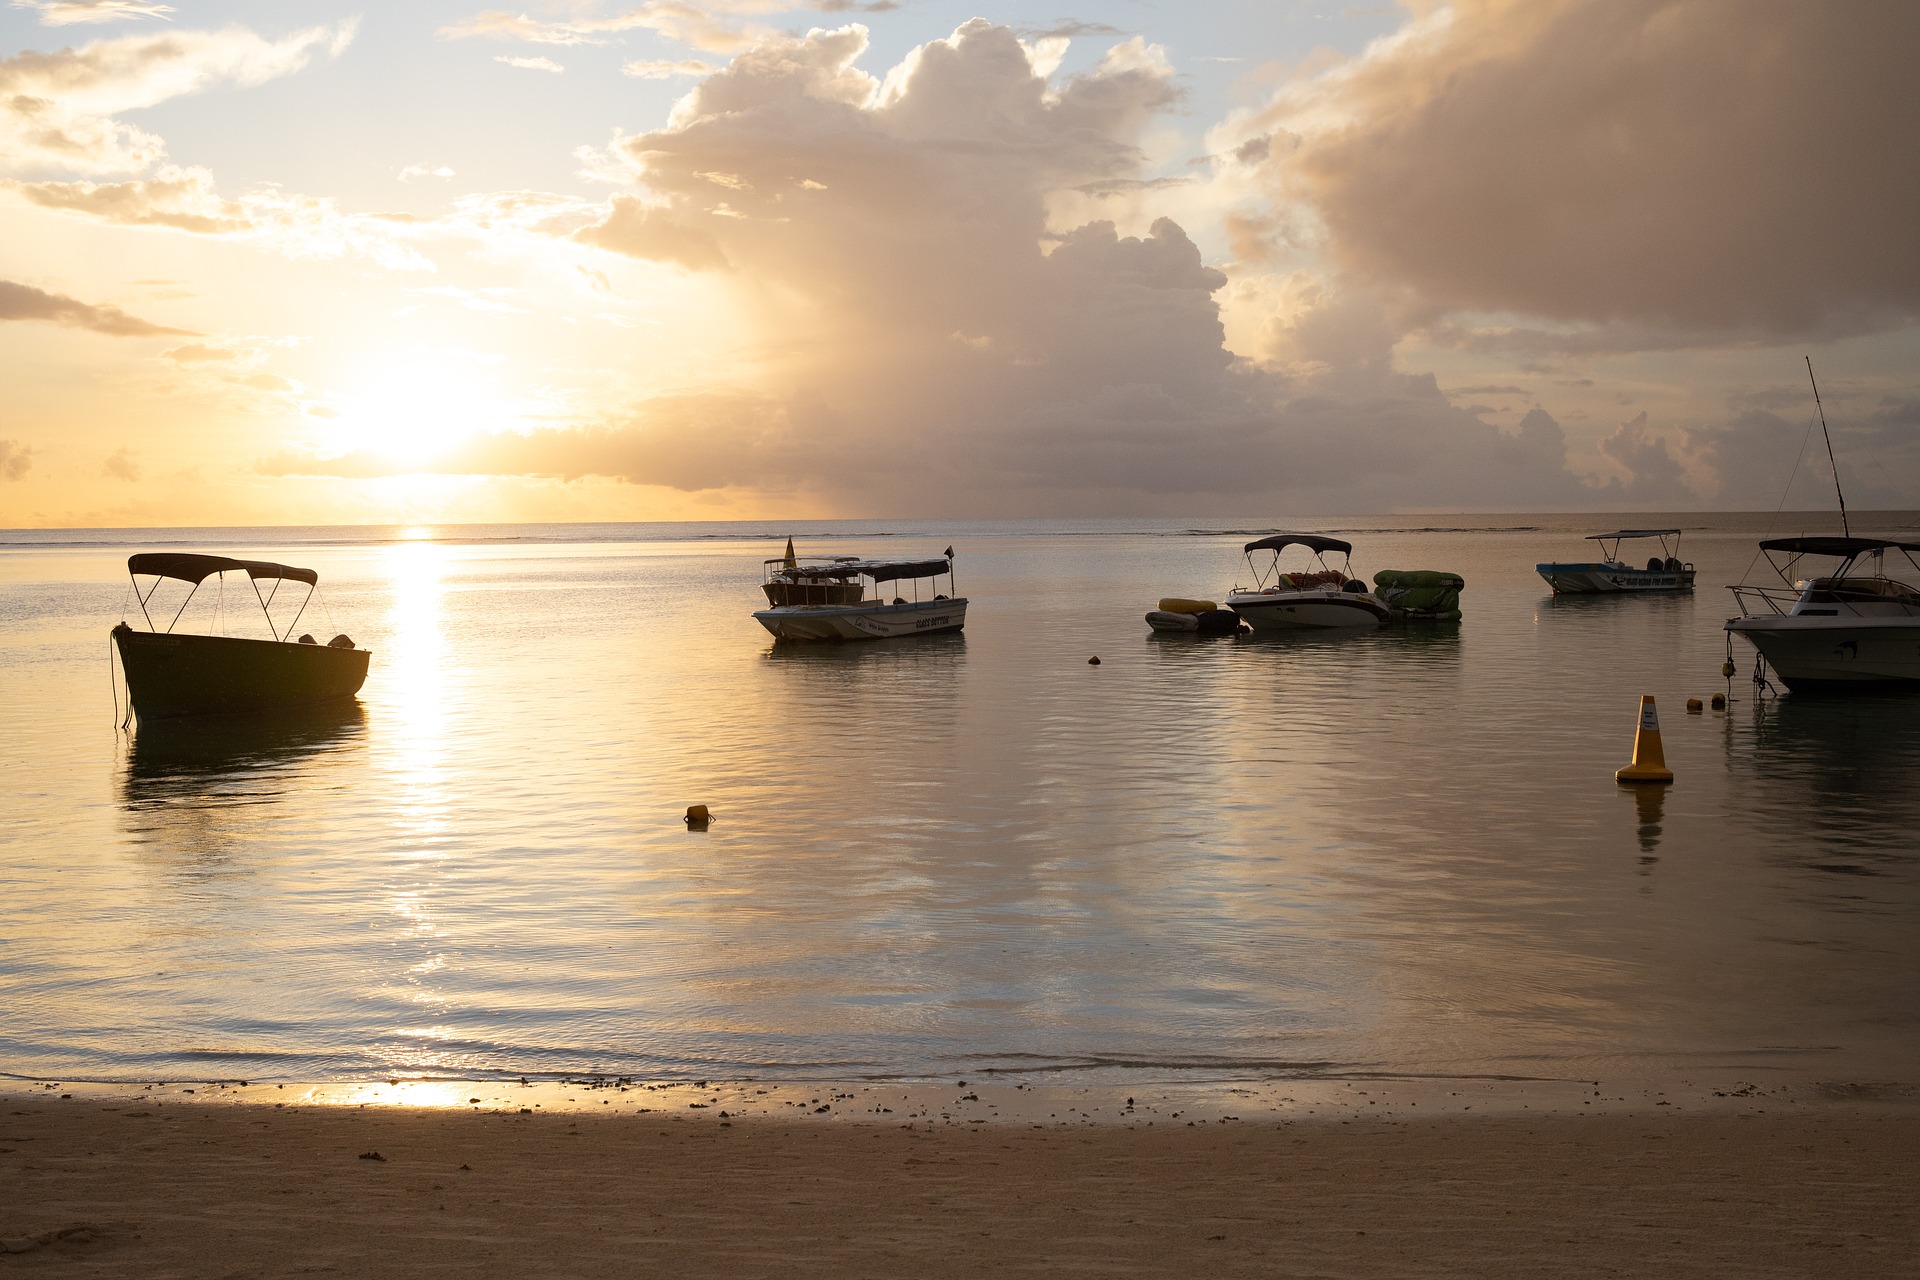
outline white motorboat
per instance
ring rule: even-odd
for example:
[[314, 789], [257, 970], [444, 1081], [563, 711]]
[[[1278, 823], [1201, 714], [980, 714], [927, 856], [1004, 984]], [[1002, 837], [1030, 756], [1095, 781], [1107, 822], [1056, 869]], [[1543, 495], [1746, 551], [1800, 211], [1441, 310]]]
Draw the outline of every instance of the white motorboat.
[[[1536, 570], [1557, 594], [1601, 594], [1625, 592], [1680, 592], [1694, 589], [1695, 568], [1678, 557], [1680, 529], [1631, 529], [1591, 535], [1586, 539], [1598, 543], [1603, 556], [1600, 561], [1537, 564]], [[1626, 564], [1619, 555], [1622, 541], [1659, 539], [1662, 555], [1649, 557], [1645, 569]]]
[[[1244, 552], [1255, 579], [1254, 587], [1234, 587], [1225, 604], [1259, 632], [1346, 628], [1383, 627], [1392, 619], [1389, 606], [1352, 575], [1350, 564], [1351, 543], [1318, 534], [1282, 533], [1246, 543]], [[1310, 554], [1315, 567], [1288, 573], [1280, 569], [1282, 551], [1298, 546]], [[1343, 563], [1336, 568], [1325, 559], [1330, 552], [1340, 554]], [[1264, 567], [1254, 556], [1266, 550], [1273, 554]]]
[[[763, 587], [770, 607], [752, 615], [779, 641], [867, 640], [956, 632], [963, 628], [968, 601], [953, 592], [952, 547], [939, 558], [920, 561], [876, 561], [850, 557], [796, 557], [790, 540], [786, 554], [766, 561]], [[904, 592], [911, 583], [912, 600], [880, 590], [885, 585]], [[948, 577], [948, 592], [938, 591], [940, 576]], [[874, 594], [868, 595], [866, 582], [872, 582]]]
[[[1920, 541], [1844, 536], [1813, 536], [1764, 540], [1759, 546], [1781, 578], [1781, 584], [1731, 586], [1742, 615], [1725, 622], [1725, 631], [1748, 640], [1790, 690], [1920, 683], [1920, 591], [1911, 583], [1920, 582]], [[1800, 559], [1810, 556], [1837, 562], [1827, 573], [1798, 577]], [[1912, 573], [1905, 582], [1887, 574], [1888, 552], [1901, 553]]]

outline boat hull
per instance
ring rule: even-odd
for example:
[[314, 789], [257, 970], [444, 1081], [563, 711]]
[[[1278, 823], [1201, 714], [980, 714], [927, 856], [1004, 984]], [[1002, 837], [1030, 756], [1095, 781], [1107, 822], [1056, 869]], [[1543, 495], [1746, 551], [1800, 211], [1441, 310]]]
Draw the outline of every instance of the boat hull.
[[1326, 591], [1322, 592], [1284, 592], [1236, 593], [1228, 596], [1226, 604], [1257, 632], [1367, 628], [1383, 627], [1391, 620], [1391, 612], [1386, 604], [1371, 594]]
[[254, 712], [318, 705], [353, 698], [366, 680], [370, 651], [233, 637], [145, 632], [120, 624], [112, 633], [121, 661], [133, 709], [142, 720]]
[[1725, 628], [1750, 642], [1789, 689], [1852, 688], [1892, 685], [1920, 686], [1920, 617], [1849, 617], [1838, 623], [1820, 616], [1791, 615], [1778, 617], [1744, 617], [1729, 620]]
[[1694, 589], [1695, 571], [1689, 569], [1656, 571], [1601, 563], [1542, 563], [1535, 569], [1557, 594], [1604, 594], [1628, 592], [1685, 592]]
[[968, 602], [965, 598], [952, 599], [888, 605], [873, 602], [857, 605], [815, 607], [803, 606], [769, 608], [753, 615], [776, 640], [806, 642], [887, 639], [962, 631]]

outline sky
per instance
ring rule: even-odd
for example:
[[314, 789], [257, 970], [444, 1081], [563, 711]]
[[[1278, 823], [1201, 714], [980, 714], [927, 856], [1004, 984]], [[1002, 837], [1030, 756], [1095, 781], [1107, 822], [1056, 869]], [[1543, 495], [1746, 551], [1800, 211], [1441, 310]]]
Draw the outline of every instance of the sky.
[[1067, 6], [933, 0], [529, 0], [505, 9], [481, 0], [0, 0], [0, 527], [866, 517], [1267, 516], [1376, 512], [1828, 509], [1833, 492], [1803, 358], [1813, 359], [1850, 507], [1920, 509], [1920, 170], [1917, 6], [1905, 0], [1405, 0], [1092, 0]]

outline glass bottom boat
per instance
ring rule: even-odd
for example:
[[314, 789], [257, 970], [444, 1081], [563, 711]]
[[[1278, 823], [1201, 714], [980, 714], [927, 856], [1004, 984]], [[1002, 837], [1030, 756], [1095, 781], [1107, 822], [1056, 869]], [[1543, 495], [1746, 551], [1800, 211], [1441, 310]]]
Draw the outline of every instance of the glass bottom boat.
[[[1653, 529], [1649, 530], [1624, 530], [1588, 536], [1588, 540], [1599, 542], [1604, 558], [1597, 562], [1541, 563], [1535, 569], [1557, 594], [1602, 594], [1628, 592], [1675, 592], [1692, 590], [1695, 582], [1694, 567], [1678, 558], [1680, 529]], [[1619, 550], [1622, 540], [1659, 539], [1662, 555], [1650, 557], [1644, 569], [1630, 565], [1620, 559]]]
[[[968, 600], [954, 593], [951, 547], [941, 558], [921, 561], [889, 562], [863, 560], [856, 557], [796, 558], [790, 540], [786, 555], [766, 560], [763, 589], [771, 606], [752, 615], [778, 641], [869, 640], [957, 632], [964, 628]], [[889, 597], [879, 589], [887, 583], [901, 591], [909, 583], [915, 598]], [[931, 598], [922, 599], [922, 583], [931, 581]], [[938, 578], [948, 577], [948, 592], [938, 592]], [[864, 580], [874, 586], [869, 596]]]

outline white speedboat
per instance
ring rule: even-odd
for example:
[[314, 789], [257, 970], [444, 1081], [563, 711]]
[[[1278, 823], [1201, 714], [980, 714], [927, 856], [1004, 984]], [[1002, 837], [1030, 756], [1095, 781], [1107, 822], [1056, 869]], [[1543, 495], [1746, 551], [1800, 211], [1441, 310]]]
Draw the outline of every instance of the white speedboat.
[[[790, 541], [785, 556], [766, 560], [764, 589], [770, 607], [752, 615], [778, 640], [809, 641], [883, 639], [961, 631], [969, 601], [953, 593], [952, 547], [940, 558], [921, 561], [872, 561], [854, 557], [796, 558]], [[948, 592], [939, 592], [939, 577], [948, 578]], [[890, 596], [883, 586], [900, 593]]]
[[[1317, 534], [1283, 533], [1246, 543], [1244, 552], [1255, 579], [1254, 587], [1234, 587], [1225, 604], [1258, 632], [1386, 626], [1392, 617], [1389, 606], [1352, 575], [1350, 564], [1351, 543]], [[1281, 552], [1298, 546], [1310, 554], [1312, 567], [1293, 572], [1281, 571]], [[1325, 559], [1330, 552], [1340, 554], [1343, 563], [1336, 568]], [[1264, 566], [1256, 558], [1256, 552], [1270, 551], [1272, 556]]]
[[[1912, 584], [1920, 581], [1920, 542], [1846, 536], [1812, 536], [1767, 540], [1759, 544], [1781, 579], [1781, 584], [1731, 586], [1742, 615], [1725, 622], [1726, 631], [1747, 639], [1790, 689], [1920, 683], [1920, 591]], [[1798, 577], [1800, 559], [1810, 556], [1836, 562], [1826, 574]], [[1889, 551], [1905, 557], [1907, 581], [1897, 580], [1886, 573]]]
[[[1599, 594], [1625, 592], [1676, 592], [1693, 590], [1695, 579], [1694, 567], [1678, 558], [1680, 529], [1632, 529], [1588, 536], [1587, 540], [1598, 542], [1603, 558], [1599, 561], [1537, 564], [1536, 570], [1557, 594]], [[1649, 557], [1645, 569], [1629, 565], [1620, 558], [1619, 549], [1623, 540], [1659, 539], [1662, 555]]]

